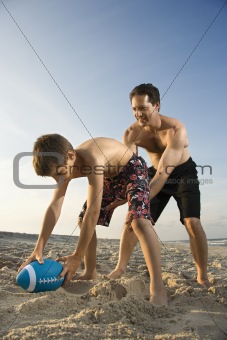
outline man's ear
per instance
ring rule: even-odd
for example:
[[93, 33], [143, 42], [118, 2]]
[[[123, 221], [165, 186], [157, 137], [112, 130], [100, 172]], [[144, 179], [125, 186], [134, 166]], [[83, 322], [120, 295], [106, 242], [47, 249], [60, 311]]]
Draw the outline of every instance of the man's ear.
[[156, 105], [157, 110], [159, 111], [160, 109], [160, 102], [157, 102]]
[[71, 160], [75, 159], [76, 155], [76, 152], [73, 150], [68, 150], [67, 154], [67, 158]]

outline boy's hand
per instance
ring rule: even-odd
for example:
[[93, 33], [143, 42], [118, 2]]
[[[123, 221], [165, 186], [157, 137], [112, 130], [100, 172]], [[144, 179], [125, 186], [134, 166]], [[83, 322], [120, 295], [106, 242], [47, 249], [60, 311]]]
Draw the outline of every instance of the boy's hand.
[[32, 262], [36, 260], [41, 264], [45, 263], [44, 262], [42, 256], [42, 252], [40, 252], [34, 251], [23, 264], [19, 267], [18, 272], [18, 273], [27, 265]]
[[62, 287], [65, 287], [69, 281], [70, 281], [80, 265], [81, 261], [81, 260], [74, 255], [72, 253], [72, 255], [61, 257], [59, 257], [55, 260], [64, 262], [64, 267], [59, 277], [64, 277], [62, 276], [66, 275]]

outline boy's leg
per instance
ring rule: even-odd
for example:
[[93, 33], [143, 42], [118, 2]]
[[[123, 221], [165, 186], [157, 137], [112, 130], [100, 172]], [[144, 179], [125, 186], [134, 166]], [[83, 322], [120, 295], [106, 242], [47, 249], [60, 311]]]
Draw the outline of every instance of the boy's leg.
[[[125, 225], [121, 236], [118, 262], [116, 267], [108, 276], [113, 279], [119, 278], [125, 271], [132, 252], [138, 240], [137, 237], [133, 231], [130, 231], [127, 225]], [[152, 217], [152, 219], [156, 222], [167, 204], [171, 196], [168, 194], [161, 192], [159, 194], [150, 201], [150, 209]]]
[[135, 246], [138, 241], [138, 239], [133, 230], [130, 230], [128, 226], [124, 225], [122, 233], [120, 242], [119, 257], [118, 262], [116, 268], [107, 276], [110, 278], [115, 279], [119, 277], [124, 273], [126, 268], [132, 252]]
[[[96, 252], [97, 242], [96, 231], [95, 231], [89, 244], [86, 252], [84, 258], [84, 262], [85, 268], [83, 274], [75, 278], [78, 280], [89, 280], [94, 279], [97, 277], [96, 264]], [[79, 227], [81, 226], [79, 222]]]
[[[94, 279], [97, 277], [96, 264], [96, 251], [97, 243], [96, 232], [94, 232], [93, 236], [89, 244], [89, 245], [85, 254], [84, 261], [85, 266], [84, 273], [80, 276], [76, 278], [78, 279], [85, 280]], [[102, 205], [101, 207], [99, 219], [98, 218], [97, 224], [108, 226], [112, 215], [113, 214], [113, 210], [108, 210], [110, 211], [106, 212], [106, 206], [107, 206], [112, 202], [110, 201], [114, 201], [115, 197], [112, 196], [111, 187], [111, 180], [109, 179], [104, 178], [103, 190]], [[80, 228], [82, 224], [84, 215], [85, 215], [87, 208], [87, 202], [85, 202], [79, 215], [78, 224]]]
[[160, 247], [157, 235], [152, 226], [150, 221], [142, 218], [138, 218], [133, 220], [131, 225], [136, 235], [139, 240], [146, 263], [150, 276], [150, 302], [157, 304], [162, 304], [167, 305], [168, 303], [166, 290], [163, 284], [161, 272], [161, 258]]

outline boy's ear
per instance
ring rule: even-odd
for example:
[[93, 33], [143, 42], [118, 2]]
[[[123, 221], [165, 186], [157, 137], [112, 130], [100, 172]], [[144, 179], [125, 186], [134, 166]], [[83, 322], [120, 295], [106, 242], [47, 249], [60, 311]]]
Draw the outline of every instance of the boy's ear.
[[67, 158], [71, 160], [73, 160], [76, 156], [76, 154], [74, 150], [68, 150], [67, 154]]

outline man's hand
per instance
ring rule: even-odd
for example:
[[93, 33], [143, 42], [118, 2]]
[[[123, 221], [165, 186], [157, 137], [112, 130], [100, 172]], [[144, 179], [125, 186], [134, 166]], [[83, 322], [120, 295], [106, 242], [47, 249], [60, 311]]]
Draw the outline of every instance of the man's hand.
[[76, 255], [72, 254], [72, 255], [61, 257], [59, 257], [55, 260], [64, 262], [64, 267], [62, 271], [59, 276], [59, 277], [63, 277], [66, 274], [65, 279], [63, 284], [62, 287], [65, 287], [69, 281], [70, 281], [80, 265], [81, 261]]
[[32, 262], [36, 260], [41, 264], [43, 264], [44, 263], [42, 255], [42, 252], [40, 251], [35, 250], [35, 251], [32, 252], [32, 253], [23, 264], [19, 267], [18, 272], [18, 273], [27, 265]]
[[124, 199], [120, 200], [116, 200], [111, 203], [107, 206], [106, 207], [106, 212], [111, 211], [109, 210], [113, 210], [119, 206], [120, 206], [126, 203], [127, 201], [127, 199]]

